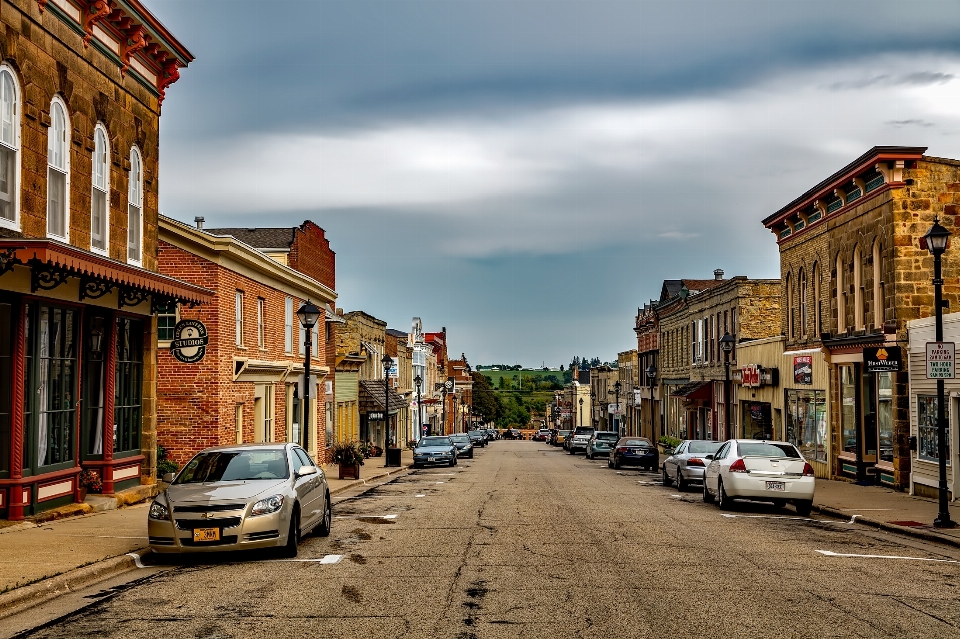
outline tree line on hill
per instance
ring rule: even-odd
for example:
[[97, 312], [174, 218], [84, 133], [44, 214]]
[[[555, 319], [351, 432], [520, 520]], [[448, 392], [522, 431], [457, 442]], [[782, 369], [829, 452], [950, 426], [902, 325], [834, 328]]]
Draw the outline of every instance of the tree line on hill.
[[[551, 388], [541, 388], [542, 392], [525, 396], [517, 392], [509, 392], [510, 388], [501, 393], [494, 388], [490, 378], [479, 372], [473, 372], [473, 400], [472, 409], [486, 422], [494, 422], [498, 428], [517, 427], [525, 427], [534, 415], [544, 414], [546, 402], [551, 399], [554, 384], [559, 389], [563, 386], [553, 381], [540, 380], [539, 385], [550, 384]], [[527, 382], [524, 382], [524, 391], [528, 390], [526, 386]]]

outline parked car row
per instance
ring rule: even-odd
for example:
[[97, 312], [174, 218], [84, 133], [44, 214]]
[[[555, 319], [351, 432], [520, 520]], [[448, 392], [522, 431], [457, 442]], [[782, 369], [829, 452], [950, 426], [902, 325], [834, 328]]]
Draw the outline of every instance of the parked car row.
[[491, 428], [447, 435], [425, 436], [419, 441], [414, 449], [413, 460], [413, 468], [420, 468], [430, 465], [447, 465], [451, 467], [456, 466], [459, 458], [474, 458], [476, 448], [484, 447], [497, 438], [497, 432]]

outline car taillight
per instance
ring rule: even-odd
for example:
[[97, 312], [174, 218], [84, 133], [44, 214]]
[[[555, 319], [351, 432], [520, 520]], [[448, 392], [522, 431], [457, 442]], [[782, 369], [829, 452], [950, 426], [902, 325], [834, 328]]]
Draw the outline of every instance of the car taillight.
[[627, 452], [627, 448], [625, 447], [618, 447], [617, 450], [617, 452], [623, 453]]
[[738, 459], [730, 466], [729, 471], [736, 473], [744, 473], [748, 472], [745, 466], [743, 459]]
[[705, 466], [704, 461], [698, 458], [691, 458], [687, 461], [687, 465], [690, 466], [704, 467]]
[[815, 475], [814, 470], [810, 464], [809, 463], [805, 463], [803, 470], [803, 476], [808, 476], [812, 477]]

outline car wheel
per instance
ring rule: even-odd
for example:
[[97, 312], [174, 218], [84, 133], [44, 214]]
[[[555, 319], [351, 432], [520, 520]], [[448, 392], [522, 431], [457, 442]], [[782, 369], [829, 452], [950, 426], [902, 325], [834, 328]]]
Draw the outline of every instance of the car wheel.
[[808, 500], [803, 500], [795, 503], [795, 507], [797, 514], [803, 517], [807, 517], [811, 514], [812, 506], [812, 501]]
[[609, 468], [613, 468], [613, 464], [611, 458], [608, 457], [607, 463], [608, 467]]
[[703, 484], [703, 501], [706, 503], [714, 503], [714, 497], [709, 491], [707, 484], [705, 476]]
[[423, 465], [418, 463], [414, 463], [413, 466], [414, 469], [419, 469], [423, 467]]
[[672, 481], [669, 476], [667, 472], [665, 465], [662, 472], [662, 486], [668, 487], [672, 485]]
[[575, 454], [575, 453], [574, 449], [570, 448], [569, 447], [568, 452], [571, 455]]
[[613, 463], [613, 468], [616, 469], [620, 469], [621, 465], [620, 461], [619, 459], [615, 457]]
[[291, 519], [286, 544], [281, 550], [281, 555], [286, 558], [295, 558], [298, 553], [298, 547], [300, 539], [300, 517], [299, 506], [295, 504]]
[[590, 453], [589, 448], [585, 453], [585, 458], [589, 460], [592, 460], [593, 458], [592, 454]]
[[677, 473], [677, 479], [676, 477], [677, 488], [679, 491], [683, 491], [687, 490], [688, 486], [688, 482], [684, 477], [679, 467], [678, 466]]
[[325, 497], [326, 507], [321, 521], [316, 530], [316, 534], [321, 537], [326, 537], [330, 535], [332, 524], [332, 505], [329, 492], [327, 492]]
[[733, 508], [733, 502], [730, 498], [726, 493], [723, 486], [722, 481], [719, 477], [718, 479], [718, 504], [721, 509], [725, 510], [729, 510]]
[[772, 505], [776, 508], [780, 509], [786, 506], [786, 501], [784, 500], [773, 500]]
[[456, 466], [457, 462], [456, 458], [455, 458], [450, 461], [449, 466], [452, 467]]
[[474, 458], [474, 451], [471, 451], [469, 458], [472, 459]]

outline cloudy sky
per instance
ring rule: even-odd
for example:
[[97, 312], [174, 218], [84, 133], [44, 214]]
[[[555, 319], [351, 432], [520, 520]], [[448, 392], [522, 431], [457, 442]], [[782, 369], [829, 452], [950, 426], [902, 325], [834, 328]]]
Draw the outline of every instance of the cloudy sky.
[[162, 111], [161, 207], [164, 214], [187, 221], [203, 214], [209, 226], [292, 226], [310, 218], [326, 229], [337, 254], [339, 306], [369, 312], [404, 330], [419, 315], [429, 331], [448, 327], [452, 352], [465, 352], [472, 363], [566, 364], [575, 355], [608, 359], [637, 345], [632, 329], [637, 306], [658, 295], [663, 278], [708, 278], [719, 267], [729, 276], [776, 277], [779, 271], [776, 243], [759, 221], [876, 144], [927, 145], [929, 154], [960, 159], [960, 39], [956, 34], [957, 3], [951, 0], [901, 2], [859, 1], [365, 0], [148, 0], [147, 5], [197, 57], [169, 92]]

